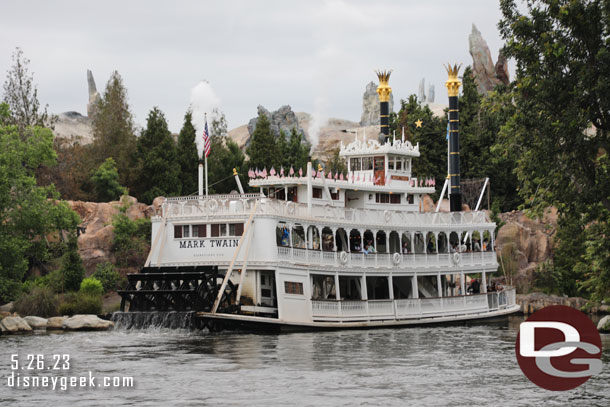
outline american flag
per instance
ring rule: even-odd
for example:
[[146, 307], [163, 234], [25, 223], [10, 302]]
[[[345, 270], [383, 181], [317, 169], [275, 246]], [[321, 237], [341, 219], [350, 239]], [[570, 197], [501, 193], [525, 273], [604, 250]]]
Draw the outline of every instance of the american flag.
[[210, 142], [208, 129], [207, 118], [205, 121], [205, 125], [203, 133], [204, 149], [204, 153], [206, 158], [209, 156], [210, 152]]

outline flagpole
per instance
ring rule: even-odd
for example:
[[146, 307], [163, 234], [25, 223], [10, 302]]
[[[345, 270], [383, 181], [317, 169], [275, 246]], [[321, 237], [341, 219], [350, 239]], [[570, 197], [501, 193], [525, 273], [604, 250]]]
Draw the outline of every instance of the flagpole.
[[[205, 192], [206, 198], [208, 195], [208, 172], [207, 157], [207, 153], [205, 150], [205, 144], [203, 153], [205, 158]], [[206, 134], [207, 132], [207, 113], [204, 113], [204, 117], [205, 123], [204, 123]], [[210, 136], [208, 133], [207, 135], [208, 139]]]

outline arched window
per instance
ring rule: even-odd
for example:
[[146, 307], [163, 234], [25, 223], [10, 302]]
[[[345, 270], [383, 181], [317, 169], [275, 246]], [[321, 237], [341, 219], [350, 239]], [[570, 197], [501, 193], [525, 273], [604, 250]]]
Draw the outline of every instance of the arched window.
[[336, 240], [335, 240], [338, 252], [343, 251], [349, 252], [349, 245], [346, 231], [342, 228], [339, 228], [336, 233]]
[[426, 253], [437, 253], [436, 246], [437, 246], [436, 242], [436, 238], [433, 232], [428, 232], [426, 236]]
[[389, 253], [401, 253], [401, 245], [399, 236], [397, 232], [393, 230], [390, 234], [389, 239]]
[[335, 241], [332, 229], [328, 227], [324, 227], [322, 230], [322, 250], [325, 251], [334, 251]]
[[349, 242], [349, 246], [350, 252], [361, 252], [362, 248], [362, 239], [360, 233], [357, 229], [352, 229], [350, 232]]
[[388, 251], [386, 240], [386, 235], [385, 231], [378, 231], [376, 235], [376, 249], [378, 253], [387, 253]]
[[421, 254], [425, 253], [425, 243], [423, 234], [420, 232], [416, 232], [414, 236], [414, 252], [417, 254]]
[[412, 250], [411, 237], [409, 233], [403, 233], [402, 236], [402, 252], [403, 254], [407, 254], [412, 253]]
[[305, 234], [303, 226], [299, 224], [295, 224], [292, 229], [292, 244], [294, 248], [305, 248]]
[[320, 250], [320, 237], [318, 229], [316, 226], [312, 225], [308, 227], [307, 232], [307, 242], [308, 247], [307, 248], [311, 250]]
[[277, 246], [280, 246], [289, 247], [291, 243], [290, 234], [290, 230], [288, 226], [285, 222], [278, 222], [277, 226], [276, 227], [276, 238]]

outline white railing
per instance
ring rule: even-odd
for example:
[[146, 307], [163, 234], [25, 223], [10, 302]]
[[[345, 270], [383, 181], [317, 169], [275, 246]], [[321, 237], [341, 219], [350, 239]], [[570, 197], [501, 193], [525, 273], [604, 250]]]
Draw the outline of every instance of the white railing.
[[266, 198], [262, 198], [259, 194], [236, 194], [232, 195], [191, 196], [166, 198], [162, 205], [163, 216], [174, 217], [200, 215], [204, 216], [235, 215], [248, 216], [256, 199], [260, 201], [257, 211], [257, 215], [278, 216], [311, 221], [311, 219], [327, 220], [346, 224], [369, 225], [390, 224], [396, 227], [406, 227], [414, 229], [420, 229], [425, 226], [453, 226], [478, 225], [486, 228], [490, 223], [486, 213], [482, 211], [438, 213], [410, 212], [403, 210], [382, 210], [314, 205], [309, 213], [306, 204]]
[[496, 252], [484, 252], [462, 253], [462, 258], [457, 264], [452, 261], [450, 255], [445, 253], [438, 254], [434, 253], [426, 254], [407, 254], [401, 255], [401, 260], [398, 264], [394, 263], [393, 254], [386, 253], [366, 254], [359, 252], [351, 253], [347, 253], [347, 263], [342, 263], [339, 253], [335, 252], [315, 250], [278, 246], [277, 256], [279, 260], [300, 264], [306, 263], [320, 265], [355, 267], [396, 267], [400, 268], [413, 267], [436, 267], [461, 266], [497, 266]]
[[327, 318], [366, 319], [394, 319], [417, 318], [477, 314], [505, 309], [515, 305], [515, 288], [507, 288], [502, 291], [483, 294], [449, 297], [410, 299], [357, 301], [351, 300], [336, 301], [332, 300], [312, 300], [312, 309], [313, 317]]

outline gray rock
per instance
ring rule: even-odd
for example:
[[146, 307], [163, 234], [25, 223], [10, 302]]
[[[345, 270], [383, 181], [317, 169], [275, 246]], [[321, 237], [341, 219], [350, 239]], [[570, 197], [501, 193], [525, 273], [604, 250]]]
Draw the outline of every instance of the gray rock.
[[[295, 128], [301, 135], [303, 141], [306, 141], [304, 129], [300, 128], [296, 113], [294, 113], [289, 105], [281, 106], [278, 110], [271, 112], [261, 105], [257, 106], [257, 113], [266, 115], [270, 122], [270, 128], [275, 137], [279, 137], [281, 131], [283, 131], [288, 139], [293, 128]], [[258, 119], [258, 116], [249, 121], [247, 128], [251, 137], [255, 130]], [[249, 140], [246, 143], [247, 146], [249, 144]]]
[[430, 103], [434, 103], [435, 97], [435, 88], [433, 84], [430, 84], [428, 89], [427, 102]]
[[36, 330], [37, 329], [46, 329], [48, 320], [45, 318], [43, 318], [35, 316], [27, 316], [23, 318], [26, 321], [30, 327]]
[[0, 330], [4, 334], [10, 333], [27, 332], [32, 331], [32, 328], [30, 326], [23, 318], [15, 316], [6, 317], [0, 321]]
[[63, 324], [67, 317], [63, 316], [59, 316], [61, 317], [52, 317], [47, 320], [47, 330], [62, 330], [63, 328]]
[[[360, 126], [365, 126], [380, 125], [380, 106], [379, 97], [377, 93], [377, 84], [372, 81], [367, 84], [363, 97], [362, 113], [361, 117]], [[394, 101], [393, 100], [393, 94], [390, 94], [389, 111], [393, 112]]]
[[106, 330], [110, 328], [114, 327], [114, 322], [101, 319], [95, 315], [74, 315], [64, 321], [62, 325], [63, 329], [68, 330]]
[[471, 33], [469, 37], [469, 51], [473, 59], [473, 64], [472, 68], [478, 92], [483, 95], [492, 90], [496, 86], [502, 83], [509, 83], [507, 63], [506, 59], [501, 53], [498, 60], [498, 64], [494, 66], [489, 48], [477, 27], [473, 24]]
[[6, 304], [0, 306], [0, 311], [8, 312], [12, 312], [13, 304], [13, 302], [10, 302]]
[[610, 315], [605, 315], [599, 322], [597, 328], [599, 332], [604, 333], [610, 333]]
[[70, 111], [68, 112], [60, 113], [55, 124], [53, 131], [56, 137], [65, 139], [72, 143], [77, 142], [82, 145], [91, 143], [93, 140], [93, 124], [91, 118], [84, 116], [77, 112]]
[[422, 102], [420, 103], [424, 103], [426, 102], [425, 85], [425, 78], [422, 78], [419, 84], [418, 91], [418, 101]]
[[87, 76], [88, 88], [89, 100], [87, 106], [87, 113], [89, 118], [93, 117], [95, 113], [97, 105], [101, 98], [97, 90], [95, 82], [91, 70], [87, 70]]

